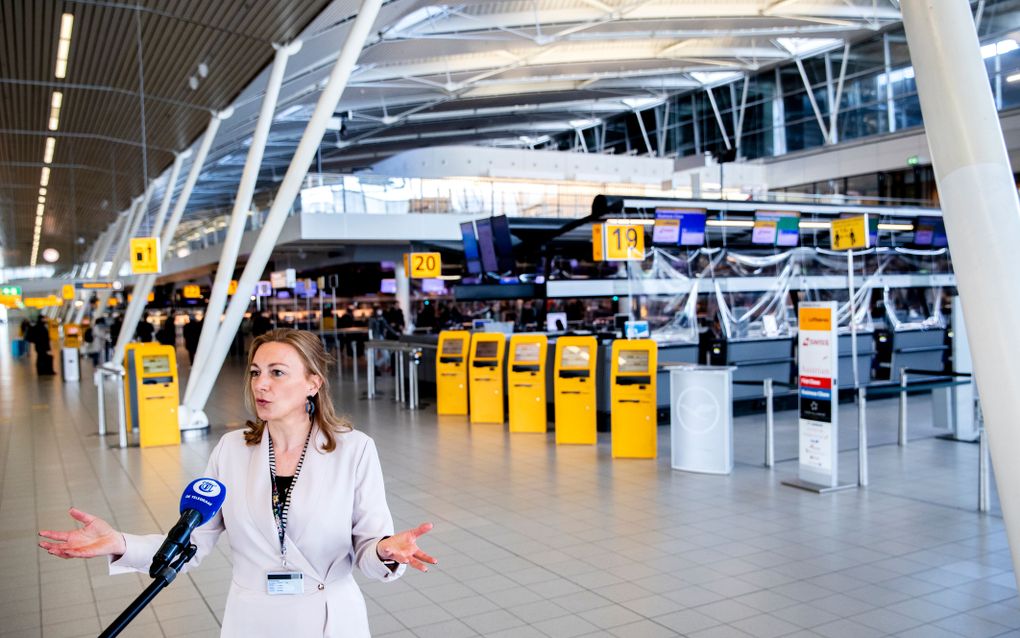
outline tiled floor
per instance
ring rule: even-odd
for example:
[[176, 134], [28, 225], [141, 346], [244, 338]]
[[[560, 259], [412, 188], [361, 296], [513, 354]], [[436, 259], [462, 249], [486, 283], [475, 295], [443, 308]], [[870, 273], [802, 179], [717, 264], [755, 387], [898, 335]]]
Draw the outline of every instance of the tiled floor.
[[[369, 402], [348, 373], [334, 394], [359, 427], [375, 438], [382, 459], [390, 502], [398, 528], [431, 519], [437, 526], [423, 543], [442, 563], [428, 574], [411, 573], [396, 583], [365, 585], [374, 635], [391, 637], [529, 636], [712, 637], [1020, 636], [1020, 609], [1001, 517], [976, 513], [977, 446], [934, 439], [924, 427], [927, 398], [915, 397], [910, 404], [914, 439], [905, 450], [894, 446], [896, 401], [871, 401], [871, 488], [820, 496], [782, 486], [779, 481], [796, 473], [789, 459], [770, 472], [761, 466], [762, 418], [744, 416], [736, 421], [736, 469], [729, 477], [672, 472], [668, 462], [668, 428], [661, 428], [659, 461], [612, 461], [606, 434], [596, 447], [555, 447], [551, 435], [509, 435], [503, 426], [469, 426], [464, 418], [437, 418], [432, 405], [411, 414], [385, 397]], [[0, 636], [95, 636], [144, 586], [141, 575], [107, 577], [105, 561], [60, 561], [35, 548], [35, 531], [41, 527], [65, 527], [70, 504], [108, 518], [118, 528], [140, 532], [166, 530], [174, 521], [181, 487], [204, 469], [206, 455], [226, 426], [237, 427], [245, 416], [238, 395], [240, 368], [235, 361], [221, 377], [210, 412], [215, 428], [177, 448], [111, 450], [117, 438], [96, 436], [96, 393], [91, 381], [36, 380], [30, 361], [11, 361], [5, 333], [0, 335], [0, 566]], [[160, 595], [124, 636], [216, 636], [231, 574], [225, 542], [215, 554]], [[843, 479], [855, 481], [856, 418], [853, 406], [843, 406]], [[777, 415], [777, 458], [792, 459], [797, 446], [793, 413]]]

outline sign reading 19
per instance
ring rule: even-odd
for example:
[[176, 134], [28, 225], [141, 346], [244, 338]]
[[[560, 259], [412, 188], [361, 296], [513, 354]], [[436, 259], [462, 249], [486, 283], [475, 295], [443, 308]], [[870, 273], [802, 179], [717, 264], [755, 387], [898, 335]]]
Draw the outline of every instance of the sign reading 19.
[[641, 260], [644, 256], [644, 226], [606, 223], [606, 235], [607, 239], [606, 256], [607, 260]]

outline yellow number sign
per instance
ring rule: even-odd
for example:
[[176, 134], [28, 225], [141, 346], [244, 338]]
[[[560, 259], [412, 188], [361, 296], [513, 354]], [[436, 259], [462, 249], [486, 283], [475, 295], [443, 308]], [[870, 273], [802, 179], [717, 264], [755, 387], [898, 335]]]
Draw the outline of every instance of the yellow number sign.
[[644, 260], [645, 231], [642, 225], [632, 225], [607, 223], [604, 230], [605, 240], [605, 260], [612, 261]]
[[202, 297], [201, 289], [199, 285], [190, 284], [183, 287], [183, 297], [186, 299], [198, 299]]
[[65, 284], [62, 288], [62, 298], [65, 300], [73, 300], [75, 296], [75, 286], [72, 284]]
[[833, 250], [845, 250], [869, 248], [870, 241], [868, 221], [867, 215], [832, 220], [830, 227], [831, 246]]
[[414, 278], [435, 278], [441, 276], [441, 257], [440, 253], [409, 253], [405, 255], [405, 269], [409, 277]]
[[132, 238], [130, 243], [131, 253], [132, 274], [155, 274], [160, 272], [160, 262], [159, 239], [155, 237], [143, 237], [141, 238]]

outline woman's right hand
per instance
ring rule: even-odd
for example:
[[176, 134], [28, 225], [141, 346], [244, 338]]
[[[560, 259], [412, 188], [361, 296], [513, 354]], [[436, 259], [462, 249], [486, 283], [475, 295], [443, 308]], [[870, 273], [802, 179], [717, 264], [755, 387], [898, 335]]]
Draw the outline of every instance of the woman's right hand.
[[40, 530], [39, 535], [47, 540], [40, 541], [39, 546], [51, 554], [63, 558], [91, 558], [101, 556], [119, 556], [125, 553], [126, 545], [123, 535], [109, 525], [106, 521], [75, 508], [70, 508], [69, 513], [72, 518], [84, 524], [84, 527], [68, 531], [60, 531]]

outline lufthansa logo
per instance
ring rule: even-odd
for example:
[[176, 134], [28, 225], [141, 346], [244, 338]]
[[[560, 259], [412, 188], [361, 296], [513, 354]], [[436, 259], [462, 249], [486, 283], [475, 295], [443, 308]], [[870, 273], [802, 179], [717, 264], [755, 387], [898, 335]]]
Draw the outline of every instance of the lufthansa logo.
[[219, 495], [221, 491], [221, 488], [217, 482], [210, 480], [204, 480], [195, 484], [194, 489], [198, 493], [208, 497], [214, 497]]

